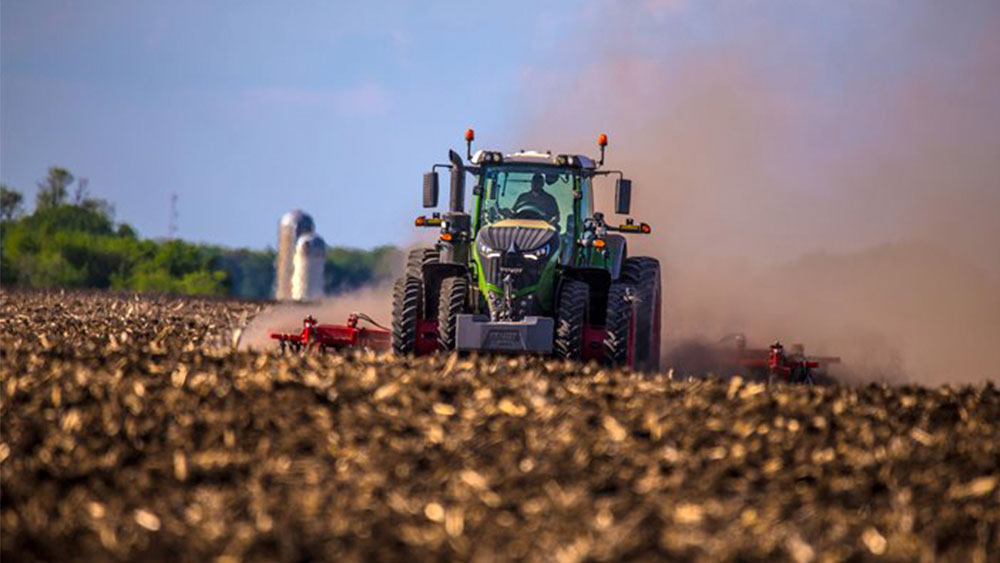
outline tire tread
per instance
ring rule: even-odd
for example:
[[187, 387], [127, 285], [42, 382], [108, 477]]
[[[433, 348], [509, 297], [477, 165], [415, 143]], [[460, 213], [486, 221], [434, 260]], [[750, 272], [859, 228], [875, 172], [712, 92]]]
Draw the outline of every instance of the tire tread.
[[589, 287], [586, 283], [575, 280], [565, 280], [562, 284], [558, 298], [556, 317], [556, 326], [553, 347], [554, 356], [564, 359], [578, 360], [582, 358], [583, 338], [583, 330], [586, 319], [586, 311], [589, 300]]
[[657, 259], [649, 257], [628, 257], [623, 263], [620, 281], [634, 285], [636, 299], [638, 300], [635, 316], [636, 346], [634, 357], [634, 368], [645, 371], [658, 371], [660, 358], [659, 323], [661, 313], [658, 307], [661, 293], [660, 264]]
[[634, 292], [633, 285], [624, 283], [613, 283], [609, 290], [605, 329], [606, 333], [603, 343], [604, 360], [607, 365], [618, 367], [627, 365], [629, 346], [635, 344], [628, 339], [632, 323], [633, 311], [630, 293]]
[[408, 355], [415, 353], [417, 327], [421, 313], [422, 283], [420, 279], [412, 276], [404, 276], [397, 279], [394, 285], [391, 333], [391, 342], [393, 353], [400, 355]]
[[438, 348], [444, 352], [450, 352], [455, 350], [457, 341], [456, 333], [457, 315], [465, 312], [469, 293], [469, 280], [464, 277], [450, 277], [443, 280], [440, 286], [438, 312]]

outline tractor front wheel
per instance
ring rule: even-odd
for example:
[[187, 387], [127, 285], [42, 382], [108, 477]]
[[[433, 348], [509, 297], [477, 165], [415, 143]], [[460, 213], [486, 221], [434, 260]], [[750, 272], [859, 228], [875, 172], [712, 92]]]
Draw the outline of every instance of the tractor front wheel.
[[469, 294], [469, 280], [464, 277], [447, 277], [441, 283], [439, 294], [438, 319], [438, 349], [444, 352], [450, 352], [456, 350], [456, 332], [457, 316], [465, 312]]
[[555, 334], [553, 350], [555, 356], [564, 359], [578, 360], [582, 359], [583, 335], [586, 318], [586, 311], [589, 300], [589, 287], [586, 283], [575, 280], [565, 280], [562, 284], [558, 297], [555, 324]]
[[410, 276], [403, 276], [395, 282], [393, 294], [393, 304], [391, 334], [391, 345], [394, 353], [400, 355], [406, 355], [415, 353], [418, 324], [421, 314], [421, 307], [423, 288], [422, 281], [418, 278]]
[[603, 342], [605, 364], [613, 367], [630, 366], [634, 364], [635, 353], [634, 306], [634, 289], [631, 285], [622, 283], [613, 283], [610, 288], [608, 296], [605, 331], [605, 338]]

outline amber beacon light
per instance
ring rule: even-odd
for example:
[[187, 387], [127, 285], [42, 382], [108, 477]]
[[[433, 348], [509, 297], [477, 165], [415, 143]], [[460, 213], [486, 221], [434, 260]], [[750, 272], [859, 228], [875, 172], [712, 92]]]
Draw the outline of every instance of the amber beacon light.
[[465, 138], [467, 145], [467, 157], [470, 161], [472, 158], [472, 149], [471, 151], [472, 144], [475, 138], [475, 134], [474, 129], [470, 128], [465, 131]]
[[600, 148], [600, 157], [599, 166], [602, 166], [604, 163], [605, 153], [605, 149], [608, 144], [608, 136], [603, 133], [598, 136], [598, 143], [597, 143]]

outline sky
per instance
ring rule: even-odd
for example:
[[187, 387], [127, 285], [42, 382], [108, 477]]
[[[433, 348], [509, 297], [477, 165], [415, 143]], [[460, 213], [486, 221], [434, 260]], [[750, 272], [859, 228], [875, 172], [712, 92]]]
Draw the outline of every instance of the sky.
[[446, 161], [447, 149], [460, 147], [465, 129], [474, 125], [482, 142], [504, 143], [513, 135], [510, 116], [525, 64], [563, 34], [560, 12], [572, 11], [571, 2], [507, 4], [514, 9], [499, 10], [479, 3], [405, 2], [273, 2], [4, 0], [0, 6], [0, 179], [33, 201], [36, 185], [49, 166], [60, 165], [87, 179], [91, 194], [114, 202], [118, 220], [132, 223], [144, 237], [167, 235], [171, 193], [178, 194], [178, 237], [240, 247], [274, 246], [279, 216], [298, 207], [314, 215], [318, 231], [331, 244], [365, 247], [406, 242], [412, 235], [412, 219], [420, 213], [421, 175], [432, 163]]
[[[593, 138], [602, 131], [612, 135], [610, 163], [635, 165], [639, 206], [649, 186], [677, 192], [680, 205], [700, 205], [719, 220], [738, 223], [748, 216], [739, 200], [778, 185], [771, 197], [800, 198], [831, 212], [815, 214], [818, 233], [801, 247], [874, 244], [911, 230], [892, 225], [934, 210], [923, 230], [967, 230], [961, 243], [981, 256], [986, 224], [998, 209], [995, 167], [1000, 114], [997, 74], [1000, 47], [997, 3], [972, 0], [953, 7], [921, 1], [825, 2], [742, 2], [671, 0], [476, 3], [446, 2], [3, 0], [0, 11], [0, 180], [32, 197], [48, 166], [59, 165], [88, 180], [91, 193], [114, 202], [118, 220], [132, 223], [144, 237], [167, 234], [171, 194], [178, 194], [178, 237], [230, 246], [261, 248], [275, 245], [277, 220], [292, 207], [308, 211], [329, 244], [364, 247], [410, 242], [420, 201], [420, 175], [454, 148], [461, 149], [464, 129], [475, 127], [478, 147], [593, 152]], [[974, 178], [939, 177], [923, 192], [879, 189], [878, 184], [918, 184], [934, 175], [911, 165], [947, 152], [947, 167], [975, 170]], [[934, 197], [957, 180], [970, 204], [944, 213]], [[684, 200], [695, 186], [699, 193], [723, 182], [734, 186], [719, 199]], [[768, 246], [788, 230], [778, 222], [747, 239]], [[914, 149], [899, 140], [907, 135], [948, 144]], [[855, 205], [871, 196], [868, 217]], [[656, 218], [684, 226], [684, 216]], [[957, 151], [962, 138], [983, 139]], [[724, 176], [717, 171], [738, 166], [746, 168]], [[850, 184], [866, 187], [861, 194], [846, 189]], [[684, 162], [670, 162], [670, 155], [685, 154]], [[982, 262], [1000, 262], [998, 250]], [[884, 152], [877, 163], [863, 157]], [[684, 185], [659, 187], [667, 179]]]

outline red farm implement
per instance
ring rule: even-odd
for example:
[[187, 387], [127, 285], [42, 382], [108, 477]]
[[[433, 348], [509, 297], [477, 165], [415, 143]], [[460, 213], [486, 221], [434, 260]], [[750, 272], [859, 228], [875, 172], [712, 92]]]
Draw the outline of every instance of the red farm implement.
[[[390, 347], [390, 332], [366, 315], [359, 313], [353, 313], [348, 316], [346, 325], [321, 324], [311, 315], [303, 319], [303, 327], [300, 333], [290, 333], [270, 332], [270, 338], [278, 341], [281, 352], [290, 351], [297, 352], [305, 350], [325, 351], [330, 350], [341, 350], [351, 348], [365, 348], [380, 352], [388, 351]], [[362, 321], [372, 326], [358, 326]]]
[[720, 344], [719, 356], [722, 361], [736, 370], [770, 382], [809, 384], [817, 383], [819, 379], [825, 378], [829, 365], [840, 363], [840, 358], [831, 356], [806, 356], [803, 344], [792, 344], [788, 350], [778, 341], [766, 348], [747, 348], [745, 335], [735, 334], [724, 338]]

